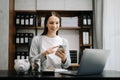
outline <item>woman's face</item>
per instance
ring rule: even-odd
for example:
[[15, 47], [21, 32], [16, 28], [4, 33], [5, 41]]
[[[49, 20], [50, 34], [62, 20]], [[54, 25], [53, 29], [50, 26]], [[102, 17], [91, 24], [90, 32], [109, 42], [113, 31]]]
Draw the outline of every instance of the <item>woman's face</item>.
[[48, 32], [52, 33], [55, 32], [56, 33], [59, 29], [60, 25], [60, 21], [59, 18], [53, 15], [54, 16], [49, 17], [49, 18], [46, 25], [48, 28]]

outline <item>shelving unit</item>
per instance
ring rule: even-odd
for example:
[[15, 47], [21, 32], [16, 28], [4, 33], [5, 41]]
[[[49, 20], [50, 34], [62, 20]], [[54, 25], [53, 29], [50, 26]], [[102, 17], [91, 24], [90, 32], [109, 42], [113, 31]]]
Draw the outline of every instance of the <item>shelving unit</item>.
[[[14, 38], [14, 39], [15, 40], [16, 40], [15, 34], [16, 35], [18, 33], [33, 33], [33, 38], [36, 35], [38, 35], [38, 32], [42, 30], [43, 30], [43, 26], [41, 26], [41, 17], [45, 17], [46, 14], [50, 11], [55, 11], [59, 13], [61, 17], [76, 17], [78, 18], [78, 22], [77, 26], [61, 26], [60, 28], [60, 32], [61, 30], [68, 31], [77, 31], [79, 36], [79, 40], [77, 41], [79, 41], [77, 45], [79, 46], [79, 52], [78, 50], [79, 56], [79, 60], [80, 62], [80, 59], [82, 55], [83, 50], [86, 48], [93, 48], [93, 43], [94, 45], [93, 40], [93, 10], [26, 10], [22, 9], [24, 10], [19, 10], [15, 9], [14, 12], [13, 16], [14, 20], [14, 23], [12, 27], [10, 28], [14, 30], [13, 35], [9, 37]], [[16, 24], [16, 19], [17, 15], [16, 17], [17, 14], [27, 15], [28, 14], [34, 14], [34, 22], [33, 20], [34, 25], [29, 25], [29, 24], [28, 22], [27, 25], [17, 25]], [[26, 48], [28, 49], [28, 53], [29, 53], [29, 49], [30, 45], [29, 44], [25, 45], [19, 45], [15, 43], [17, 41], [13, 41], [15, 42], [14, 43], [10, 43], [10, 46], [11, 44], [14, 48], [15, 49], [11, 50], [10, 54], [14, 55], [12, 56], [11, 56], [13, 60], [12, 62], [13, 64], [10, 69], [13, 68], [15, 55], [16, 55], [17, 48], [24, 48], [22, 49]], [[83, 37], [86, 35], [83, 35], [83, 32], [88, 32], [87, 39], [87, 41], [88, 39], [87, 44], [84, 44]], [[20, 20], [21, 21], [21, 19], [23, 19], [24, 22], [26, 21], [24, 20], [30, 20], [30, 17], [25, 16], [23, 17], [25, 18], [19, 18]], [[73, 67], [74, 68], [79, 66], [79, 64], [80, 66], [79, 61], [78, 63], [75, 64], [75, 63], [70, 66], [71, 67]], [[84, 19], [83, 15], [84, 16], [88, 17], [86, 19], [86, 25], [84, 25]], [[88, 23], [88, 19], [90, 19], [90, 25], [87, 24]], [[22, 23], [20, 22], [20, 24]], [[25, 24], [26, 24], [26, 23], [23, 23]], [[28, 43], [30, 43], [29, 41]]]
[[[67, 31], [71, 30], [75, 30], [79, 31], [79, 35], [80, 33], [79, 37], [80, 41], [79, 44], [80, 42], [79, 47], [80, 50], [79, 55], [80, 55], [79, 58], [81, 57], [82, 53], [82, 51], [86, 48], [91, 48], [93, 47], [93, 43], [92, 36], [93, 38], [92, 31], [92, 17], [91, 20], [91, 25], [83, 25], [83, 14], [86, 15], [92, 15], [92, 11], [62, 11], [56, 10], [56, 12], [58, 12], [61, 16], [62, 17], [78, 17], [78, 26], [68, 26], [70, 27], [66, 26], [62, 26], [61, 25], [60, 30], [69, 30]], [[27, 11], [29, 12], [24, 11], [26, 12], [22, 11], [16, 11], [15, 17], [17, 17], [16, 13], [17, 14], [20, 13], [21, 15], [21, 13], [26, 15], [27, 14], [32, 14], [30, 13], [34, 14], [33, 13], [35, 14], [35, 18], [32, 19], [34, 19], [33, 21], [34, 25], [30, 26], [28, 26], [30, 24], [26, 23], [28, 24], [27, 26], [25, 25], [18, 25], [20, 26], [16, 25], [15, 27], [16, 27], [16, 34], [20, 32], [17, 32], [17, 30], [24, 29], [22, 30], [26, 29], [29, 30], [33, 30], [35, 31], [35, 35], [34, 36], [39, 34], [37, 34], [38, 32], [36, 31], [41, 30], [43, 30], [43, 26], [41, 26], [41, 22], [39, 21], [41, 21], [41, 17], [45, 17], [45, 15], [50, 11], [39, 11], [33, 12]], [[87, 39], [88, 40], [86, 45], [84, 40], [86, 39], [83, 40], [83, 37], [87, 36], [82, 34], [85, 32], [88, 32]], [[26, 17], [24, 17], [24, 18], [24, 23], [19, 23], [22, 24], [27, 24], [25, 23]], [[76, 62], [76, 66], [78, 64], [79, 66], [79, 63]], [[22, 19], [21, 17], [20, 20], [18, 20], [22, 22], [21, 18]], [[19, 47], [23, 47], [24, 46], [19, 46]], [[16, 20], [17, 22], [17, 18], [15, 18]], [[16, 50], [17, 48], [18, 46], [16, 46]], [[29, 18], [26, 19], [30, 20]], [[73, 66], [74, 68], [74, 65], [70, 65]], [[30, 47], [29, 45], [28, 47]]]

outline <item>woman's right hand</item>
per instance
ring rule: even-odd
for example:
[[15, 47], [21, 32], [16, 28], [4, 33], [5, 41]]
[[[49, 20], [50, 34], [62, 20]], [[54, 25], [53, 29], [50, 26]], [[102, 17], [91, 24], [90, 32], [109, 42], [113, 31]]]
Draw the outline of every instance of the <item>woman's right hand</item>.
[[47, 55], [55, 52], [55, 48], [60, 47], [58, 46], [54, 46], [48, 49], [43, 52], [44, 56], [46, 56]]

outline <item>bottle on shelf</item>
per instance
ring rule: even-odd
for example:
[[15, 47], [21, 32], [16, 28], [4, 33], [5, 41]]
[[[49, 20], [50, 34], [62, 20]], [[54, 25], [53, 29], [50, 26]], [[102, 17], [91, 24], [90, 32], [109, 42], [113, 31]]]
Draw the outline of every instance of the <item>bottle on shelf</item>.
[[29, 37], [28, 33], [25, 33], [25, 39], [24, 37], [25, 41], [25, 44], [28, 44], [29, 42], [28, 36]]
[[33, 37], [33, 33], [29, 33], [29, 45], [30, 47], [31, 43]]
[[87, 21], [89, 26], [90, 24], [91, 26], [91, 17], [89, 15]]
[[34, 24], [34, 16], [35, 15], [31, 14], [29, 20], [30, 20], [30, 24], [28, 25], [33, 26]]
[[21, 55], [21, 59], [25, 59], [25, 54], [22, 50]]
[[21, 59], [20, 52], [16, 52], [17, 59]]
[[16, 14], [15, 19], [15, 24], [16, 26], [20, 26], [20, 14]]
[[20, 44], [24, 44], [24, 33], [20, 33]]
[[83, 25], [87, 25], [87, 20], [86, 16], [83, 16]]
[[25, 17], [25, 26], [29, 26], [29, 14], [26, 14]]
[[18, 44], [20, 44], [20, 34], [18, 33], [16, 33], [15, 39], [16, 39], [15, 43]]
[[29, 55], [28, 52], [25, 52], [25, 59], [29, 59]]
[[21, 22], [20, 26], [24, 26], [25, 25], [25, 21], [24, 14], [22, 14], [21, 17]]

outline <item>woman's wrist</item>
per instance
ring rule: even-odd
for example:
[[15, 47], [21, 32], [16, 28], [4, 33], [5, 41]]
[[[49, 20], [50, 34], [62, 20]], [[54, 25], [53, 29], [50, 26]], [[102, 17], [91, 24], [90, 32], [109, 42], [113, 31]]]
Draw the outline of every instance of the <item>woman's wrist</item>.
[[62, 60], [63, 65], [66, 61], [66, 58], [65, 58], [63, 59]]
[[50, 53], [46, 50], [46, 51], [43, 52], [43, 55], [45, 56]]

